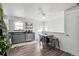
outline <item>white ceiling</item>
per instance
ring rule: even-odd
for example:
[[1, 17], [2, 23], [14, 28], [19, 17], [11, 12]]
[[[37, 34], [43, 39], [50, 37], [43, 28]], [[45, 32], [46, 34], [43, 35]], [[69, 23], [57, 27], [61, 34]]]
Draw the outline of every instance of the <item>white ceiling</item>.
[[2, 6], [3, 4], [4, 14], [12, 16], [16, 16], [28, 18], [34, 19], [38, 19], [38, 20], [42, 19], [42, 15], [39, 9], [40, 7], [44, 10], [44, 14], [45, 13], [47, 18], [53, 17], [51, 18], [56, 17], [57, 14], [59, 14], [59, 12], [63, 11], [77, 4], [73, 3], [3, 3]]

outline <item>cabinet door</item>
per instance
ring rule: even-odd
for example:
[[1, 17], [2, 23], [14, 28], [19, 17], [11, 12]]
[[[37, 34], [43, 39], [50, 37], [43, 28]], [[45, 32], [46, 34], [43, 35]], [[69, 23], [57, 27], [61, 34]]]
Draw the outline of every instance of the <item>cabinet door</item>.
[[32, 34], [28, 34], [28, 39], [29, 41], [32, 40]]
[[12, 41], [12, 43], [16, 44], [14, 43], [20, 43], [25, 42], [25, 34], [23, 33], [15, 33], [11, 36], [13, 36]]
[[26, 36], [26, 41], [31, 41], [35, 39], [34, 36], [34, 34], [32, 33], [27, 33]]
[[28, 33], [26, 33], [26, 41], [29, 41], [28, 37]]

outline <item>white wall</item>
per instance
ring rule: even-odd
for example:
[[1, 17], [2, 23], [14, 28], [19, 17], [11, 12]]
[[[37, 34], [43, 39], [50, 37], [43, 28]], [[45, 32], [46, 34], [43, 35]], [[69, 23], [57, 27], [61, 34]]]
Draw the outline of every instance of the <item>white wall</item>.
[[60, 11], [57, 13], [53, 16], [53, 14], [50, 18], [49, 21], [46, 22], [46, 25], [47, 31], [52, 32], [57, 32], [64, 33], [64, 11]]

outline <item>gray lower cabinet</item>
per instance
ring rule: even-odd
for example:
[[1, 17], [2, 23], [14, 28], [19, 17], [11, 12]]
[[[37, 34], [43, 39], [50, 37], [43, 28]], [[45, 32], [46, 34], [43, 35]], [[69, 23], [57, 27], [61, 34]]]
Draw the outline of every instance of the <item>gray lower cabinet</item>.
[[25, 42], [31, 41], [35, 40], [35, 34], [33, 33], [19, 32], [11, 32], [10, 35], [11, 33], [11, 38], [12, 44], [15, 44]]

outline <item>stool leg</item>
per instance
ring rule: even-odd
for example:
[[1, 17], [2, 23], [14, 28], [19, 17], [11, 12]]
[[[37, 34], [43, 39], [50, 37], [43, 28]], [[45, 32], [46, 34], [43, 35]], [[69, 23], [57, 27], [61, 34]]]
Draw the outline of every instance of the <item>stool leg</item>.
[[58, 45], [58, 49], [60, 49], [60, 47], [59, 40], [57, 38]]
[[54, 39], [54, 49], [54, 51], [56, 47], [55, 46], [56, 46], [55, 41]]

